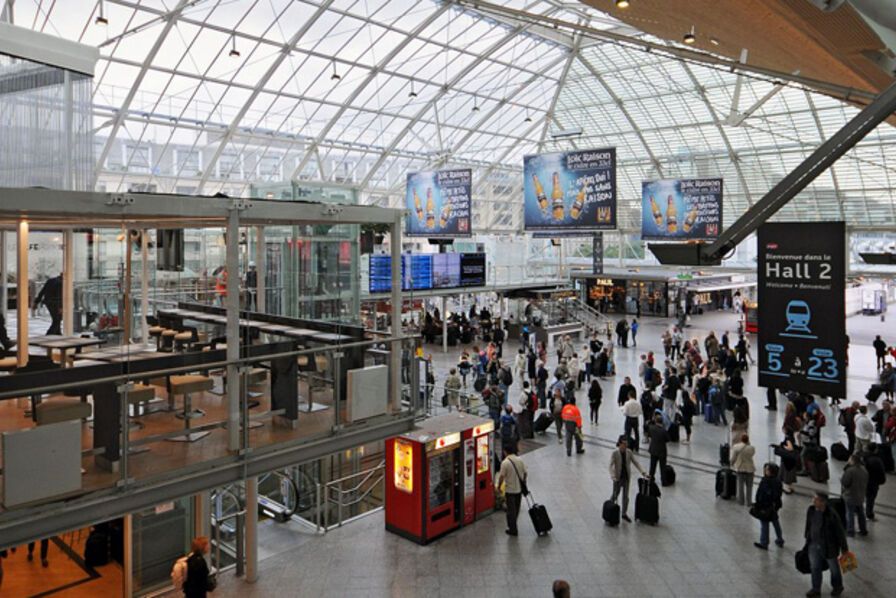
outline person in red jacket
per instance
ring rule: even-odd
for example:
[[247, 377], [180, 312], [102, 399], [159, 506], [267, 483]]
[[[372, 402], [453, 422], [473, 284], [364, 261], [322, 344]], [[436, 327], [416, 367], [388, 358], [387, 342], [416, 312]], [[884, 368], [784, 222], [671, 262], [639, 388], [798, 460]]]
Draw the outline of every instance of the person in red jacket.
[[573, 438], [575, 438], [576, 448], [577, 455], [584, 453], [582, 433], [582, 417], [579, 409], [575, 404], [575, 399], [573, 396], [562, 409], [561, 416], [566, 432], [566, 451], [568, 456], [571, 456]]

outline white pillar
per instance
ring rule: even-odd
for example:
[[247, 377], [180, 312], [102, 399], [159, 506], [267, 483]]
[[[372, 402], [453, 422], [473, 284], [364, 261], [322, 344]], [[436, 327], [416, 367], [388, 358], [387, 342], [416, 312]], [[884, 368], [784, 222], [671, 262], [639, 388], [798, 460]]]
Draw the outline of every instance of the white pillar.
[[442, 337], [443, 353], [448, 353], [447, 327], [447, 298], [443, 295], [441, 299], [442, 332]]
[[148, 244], [148, 230], [142, 228], [141, 233], [141, 342], [145, 344], [148, 340], [148, 328], [147, 317], [149, 313], [149, 306], [148, 302], [149, 288], [148, 257], [149, 257]]
[[258, 536], [257, 532], [258, 518], [258, 481], [257, 477], [253, 477], [246, 480], [245, 531], [245, 557], [246, 561], [245, 576], [246, 583], [256, 583], [258, 576]]
[[[393, 222], [391, 230], [391, 281], [392, 285], [391, 294], [391, 321], [390, 334], [394, 338], [402, 335], [401, 318], [402, 303], [401, 282], [401, 216], [397, 215]], [[393, 412], [401, 411], [401, 387], [402, 383], [401, 368], [401, 343], [391, 343], [390, 348], [390, 371], [391, 375], [390, 404]]]
[[227, 295], [225, 303], [226, 311], [226, 329], [227, 345], [226, 358], [230, 363], [226, 368], [227, 385], [228, 441], [228, 450], [237, 451], [240, 447], [240, 410], [241, 406], [240, 393], [241, 389], [236, 362], [239, 357], [241, 340], [239, 325], [239, 215], [236, 207], [232, 207], [229, 213], [226, 231], [226, 255]]
[[30, 301], [28, 290], [28, 247], [29, 225], [27, 221], [23, 220], [18, 222], [17, 235], [17, 346], [18, 367], [24, 367], [28, 362], [29, 313]]

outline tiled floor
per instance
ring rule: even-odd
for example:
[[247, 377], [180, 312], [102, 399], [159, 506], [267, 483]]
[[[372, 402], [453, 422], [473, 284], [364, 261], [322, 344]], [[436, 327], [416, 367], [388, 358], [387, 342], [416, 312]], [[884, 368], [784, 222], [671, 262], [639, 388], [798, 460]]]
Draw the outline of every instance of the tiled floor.
[[[679, 473], [676, 486], [663, 490], [659, 527], [623, 523], [620, 528], [607, 528], [601, 520], [600, 507], [612, 490], [607, 467], [612, 441], [621, 431], [622, 419], [615, 405], [615, 393], [623, 375], [636, 371], [640, 351], [660, 348], [659, 334], [666, 321], [642, 321], [639, 349], [618, 349], [616, 364], [622, 374], [605, 382], [600, 425], [586, 427], [586, 454], [569, 458], [549, 435], [546, 447], [525, 455], [534, 496], [548, 507], [555, 529], [548, 537], [537, 538], [524, 512], [519, 538], [505, 537], [503, 513], [495, 514], [423, 548], [385, 531], [381, 512], [261, 561], [259, 582], [248, 585], [226, 573], [221, 579], [217, 597], [306, 596], [514, 596], [549, 596], [552, 581], [560, 577], [571, 582], [574, 596], [618, 596], [628, 598], [647, 596], [799, 596], [809, 588], [809, 579], [794, 570], [793, 553], [802, 546], [804, 516], [814, 484], [800, 477], [797, 494], [785, 498], [782, 516], [786, 545], [763, 553], [752, 546], [758, 538], [758, 523], [748, 515], [746, 508], [713, 497], [718, 444], [726, 440], [728, 431], [699, 422], [691, 445], [670, 445], [670, 461]], [[859, 569], [844, 576], [848, 596], [892, 596], [896, 582], [896, 570], [891, 566], [892, 540], [896, 531], [896, 476], [891, 476], [878, 497], [878, 521], [870, 523], [871, 535], [849, 542], [859, 558]], [[849, 396], [860, 397], [874, 376], [871, 341], [881, 322], [858, 317], [848, 320], [852, 339]], [[765, 391], [757, 388], [754, 369], [747, 375], [747, 391], [753, 409], [750, 432], [757, 449], [757, 464], [767, 458], [766, 445], [778, 439], [783, 412], [764, 411]], [[736, 328], [732, 314], [713, 314], [696, 318], [688, 336], [705, 335], [703, 328]], [[841, 434], [830, 411], [822, 439], [827, 446]], [[434, 361], [444, 368], [456, 362], [459, 350], [445, 355], [433, 346]], [[831, 492], [838, 493], [841, 464], [831, 461]], [[511, 342], [504, 353], [512, 356], [516, 348]]]

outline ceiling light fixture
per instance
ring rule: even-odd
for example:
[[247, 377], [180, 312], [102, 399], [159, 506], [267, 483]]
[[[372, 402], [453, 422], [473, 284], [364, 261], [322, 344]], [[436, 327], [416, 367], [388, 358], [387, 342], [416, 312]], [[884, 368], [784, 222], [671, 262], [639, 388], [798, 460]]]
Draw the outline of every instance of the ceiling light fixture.
[[684, 35], [683, 40], [685, 44], [692, 44], [696, 42], [695, 29], [693, 25], [689, 32]]
[[241, 56], [240, 52], [237, 50], [236, 46], [236, 42], [235, 35], [233, 35], [232, 38], [232, 46], [229, 52], [229, 56], [233, 58], [237, 58]]
[[411, 89], [408, 95], [409, 98], [416, 98], [418, 94], [415, 92], [414, 87], [414, 83], [412, 79], [411, 84]]
[[617, 8], [622, 9], [629, 8], [630, 4], [629, 0], [615, 0], [615, 4]]
[[104, 8], [103, 1], [99, 0], [98, 5], [98, 14], [95, 20], [95, 25], [100, 26], [108, 26], [109, 22], [107, 18], [104, 15]]
[[333, 72], [330, 78], [331, 80], [335, 81], [339, 81], [342, 77], [337, 73], [336, 68], [336, 64], [334, 60], [333, 65]]

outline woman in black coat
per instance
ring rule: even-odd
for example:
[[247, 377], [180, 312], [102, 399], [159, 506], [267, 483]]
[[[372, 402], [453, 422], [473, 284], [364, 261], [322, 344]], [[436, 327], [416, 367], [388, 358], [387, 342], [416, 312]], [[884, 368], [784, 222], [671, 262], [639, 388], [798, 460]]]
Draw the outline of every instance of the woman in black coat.
[[694, 415], [697, 413], [698, 406], [686, 389], [682, 389], [680, 394], [681, 396], [681, 406], [680, 410], [681, 416], [681, 424], [686, 433], [686, 439], [682, 442], [686, 443], [690, 442], [692, 431], [692, 423]]
[[751, 514], [757, 514], [760, 522], [760, 540], [753, 545], [763, 550], [767, 550], [769, 541], [769, 523], [774, 526], [776, 537], [775, 544], [780, 547], [784, 545], [784, 541], [778, 513], [782, 505], [783, 486], [779, 476], [779, 467], [773, 463], [767, 463], [764, 467], [763, 476], [759, 484]]
[[588, 392], [590, 412], [590, 421], [594, 424], [598, 424], [598, 418], [599, 410], [602, 399], [602, 389], [597, 379], [592, 379]]
[[209, 552], [210, 544], [207, 537], [202, 536], [194, 539], [191, 546], [192, 550], [187, 560], [187, 575], [182, 587], [185, 598], [206, 598], [208, 592], [212, 592], [216, 585], [214, 577], [210, 575], [205, 556]]

